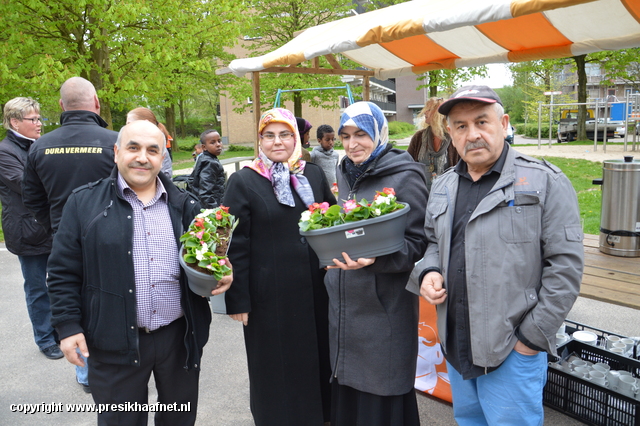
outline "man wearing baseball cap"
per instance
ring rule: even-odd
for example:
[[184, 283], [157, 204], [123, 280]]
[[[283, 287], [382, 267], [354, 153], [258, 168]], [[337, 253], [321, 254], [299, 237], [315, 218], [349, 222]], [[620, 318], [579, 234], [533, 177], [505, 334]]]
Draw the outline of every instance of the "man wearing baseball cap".
[[409, 285], [429, 302], [437, 306], [439, 336], [446, 358], [453, 399], [454, 416], [459, 425], [504, 424], [543, 425], [542, 394], [547, 375], [547, 353], [556, 355], [556, 334], [578, 295], [583, 271], [583, 237], [576, 194], [566, 176], [556, 167], [544, 161], [520, 154], [505, 142], [508, 120], [498, 95], [487, 86], [467, 86], [459, 89], [439, 107], [439, 112], [447, 116], [448, 129], [454, 145], [461, 157], [460, 162], [434, 181], [427, 206], [425, 233], [429, 244], [424, 257], [415, 268]]

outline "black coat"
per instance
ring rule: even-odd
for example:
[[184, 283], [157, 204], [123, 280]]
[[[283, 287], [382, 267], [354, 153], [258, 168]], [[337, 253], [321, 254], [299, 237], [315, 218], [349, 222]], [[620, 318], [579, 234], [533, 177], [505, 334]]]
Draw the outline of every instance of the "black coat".
[[114, 146], [118, 133], [107, 129], [107, 123], [98, 115], [90, 111], [73, 110], [63, 112], [61, 116], [61, 127], [40, 137], [30, 149], [23, 179], [23, 198], [24, 204], [44, 227], [55, 232], [65, 203], [72, 190], [80, 186], [108, 177], [114, 167]]
[[[120, 196], [117, 190], [117, 170], [111, 177], [79, 188], [73, 192], [65, 206], [48, 264], [49, 274], [48, 281], [53, 325], [62, 339], [78, 333], [84, 333], [92, 359], [111, 364], [139, 365], [138, 334], [134, 269], [132, 256], [133, 244], [133, 210], [130, 204]], [[183, 270], [180, 279], [182, 306], [187, 323], [187, 332], [184, 340], [188, 356], [184, 368], [199, 369], [202, 349], [208, 339], [211, 313], [207, 299], [199, 296], [189, 290]], [[201, 208], [193, 196], [178, 188], [161, 172], [159, 176], [167, 192], [169, 212], [174, 235], [179, 246], [179, 239]]]
[[204, 151], [197, 161], [193, 171], [190, 177], [190, 191], [199, 198], [203, 208], [213, 208], [223, 203], [224, 190], [226, 177], [224, 169], [217, 157], [206, 151]]
[[23, 172], [27, 157], [28, 150], [32, 143], [30, 139], [20, 137], [8, 129], [6, 137], [0, 144], [0, 200], [2, 204], [2, 225], [7, 249], [12, 253], [21, 256], [31, 256], [45, 254], [51, 252], [52, 239], [44, 228], [40, 225], [26, 208], [23, 203], [21, 191], [22, 187]]
[[[256, 425], [290, 426], [321, 425], [328, 420], [330, 397], [328, 348], [327, 295], [323, 285], [324, 270], [320, 269], [317, 257], [299, 233], [298, 221], [302, 212], [307, 208], [292, 188], [296, 207], [284, 206], [276, 201], [271, 182], [251, 169], [244, 168], [230, 176], [225, 194], [225, 203], [239, 219], [239, 224], [233, 235], [229, 254], [234, 270], [234, 283], [226, 294], [227, 313], [249, 313], [248, 326], [244, 327], [249, 372], [251, 408]], [[313, 189], [315, 201], [336, 203], [323, 172], [316, 164], [307, 163], [304, 173]]]

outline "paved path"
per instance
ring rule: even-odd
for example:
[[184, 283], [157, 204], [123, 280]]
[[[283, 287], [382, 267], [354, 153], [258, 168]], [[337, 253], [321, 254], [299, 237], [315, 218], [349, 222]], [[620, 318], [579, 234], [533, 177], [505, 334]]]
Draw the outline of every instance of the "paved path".
[[[38, 350], [34, 343], [25, 304], [19, 263], [17, 257], [11, 254], [0, 243], [0, 287], [3, 293], [0, 299], [0, 336], [3, 343], [0, 348], [0, 425], [59, 426], [96, 425], [96, 415], [92, 413], [71, 413], [66, 411], [49, 414], [38, 413], [33, 414], [11, 413], [10, 404], [30, 404], [53, 403], [73, 404], [93, 403], [91, 396], [84, 393], [75, 382], [74, 367], [64, 359], [52, 361], [45, 358]], [[205, 348], [201, 378], [201, 389], [198, 411], [198, 424], [216, 426], [249, 426], [254, 424], [249, 409], [248, 379], [241, 325], [225, 316], [215, 314], [211, 329], [211, 339]], [[570, 313], [569, 319], [613, 332], [629, 336], [640, 336], [640, 311], [586, 299], [580, 298]], [[446, 426], [454, 424], [450, 405], [419, 393], [418, 398], [422, 425]], [[546, 425], [577, 426], [581, 423], [551, 409], [546, 409]], [[150, 402], [155, 402], [155, 393], [151, 385]]]

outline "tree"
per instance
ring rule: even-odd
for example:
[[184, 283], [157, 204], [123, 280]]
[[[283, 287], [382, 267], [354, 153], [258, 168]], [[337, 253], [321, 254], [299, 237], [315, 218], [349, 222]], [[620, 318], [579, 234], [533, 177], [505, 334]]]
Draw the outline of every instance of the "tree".
[[[537, 122], [539, 103], [549, 103], [549, 98], [543, 93], [546, 91], [552, 91], [558, 89], [559, 83], [556, 78], [557, 74], [562, 68], [567, 61], [566, 59], [560, 60], [540, 60], [516, 63], [510, 64], [509, 67], [513, 77], [513, 89], [520, 91], [523, 100], [522, 102], [524, 109], [521, 114], [526, 124], [530, 117], [534, 117]], [[560, 103], [569, 102], [570, 96], [566, 94], [554, 97], [554, 103]]]
[[525, 104], [524, 106], [525, 94], [521, 87], [505, 86], [506, 87], [495, 89], [502, 101], [505, 111], [509, 114], [511, 123], [521, 123], [525, 121]]
[[[250, 2], [250, 14], [252, 21], [252, 28], [246, 32], [244, 47], [250, 52], [250, 56], [259, 56], [280, 47], [293, 39], [297, 33], [308, 28], [326, 23], [345, 16], [351, 6], [349, 2], [344, 0], [277, 0], [271, 1], [255, 0]], [[264, 73], [260, 77], [261, 98], [264, 103], [273, 103], [277, 89], [299, 89], [342, 86], [339, 76], [286, 73], [280, 74]], [[294, 115], [302, 116], [302, 103], [308, 103], [314, 107], [321, 106], [327, 108], [334, 107], [335, 92], [325, 91], [307, 91], [283, 95], [284, 99], [294, 100]], [[229, 89], [237, 113], [253, 107], [245, 101], [252, 95], [250, 80], [233, 78], [233, 80], [224, 80], [232, 85]], [[324, 58], [320, 58], [320, 66], [329, 66]]]
[[186, 81], [197, 78], [208, 83], [215, 82], [213, 67], [215, 59], [229, 56], [224, 51], [225, 46], [232, 45], [242, 30], [244, 3], [231, 0], [202, 0], [196, 1], [162, 0], [157, 1], [75, 0], [13, 0], [0, 4], [0, 24], [4, 30], [0, 38], [0, 53], [3, 57], [0, 75], [4, 84], [0, 91], [3, 98], [26, 94], [38, 98], [47, 107], [53, 109], [58, 97], [57, 90], [62, 82], [69, 77], [79, 75], [91, 81], [98, 91], [102, 106], [101, 115], [111, 125], [111, 105], [119, 103], [134, 105], [162, 100], [171, 104], [188, 95], [181, 91]]
[[597, 54], [591, 54], [598, 58], [605, 77], [603, 82], [609, 83], [615, 80], [620, 80], [633, 88], [636, 93], [640, 91], [640, 48], [633, 48], [614, 51], [604, 51]]
[[459, 87], [462, 82], [469, 81], [476, 77], [487, 77], [487, 70], [486, 66], [480, 66], [478, 67], [471, 67], [451, 69], [444, 69], [429, 71], [425, 75], [418, 77], [418, 80], [422, 80], [426, 83], [417, 87], [418, 90], [425, 87], [429, 87], [429, 97], [435, 97], [442, 90], [450, 94], [454, 92]]

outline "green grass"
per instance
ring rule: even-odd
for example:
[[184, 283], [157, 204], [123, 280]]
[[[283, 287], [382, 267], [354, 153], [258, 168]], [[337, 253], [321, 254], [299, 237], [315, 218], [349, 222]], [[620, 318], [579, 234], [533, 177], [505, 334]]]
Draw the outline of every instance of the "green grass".
[[601, 187], [593, 184], [592, 179], [602, 178], [602, 163], [579, 159], [564, 158], [560, 157], [538, 156], [538, 158], [544, 158], [549, 162], [560, 168], [570, 180], [577, 194], [581, 219], [583, 223], [583, 229], [585, 233], [598, 235], [600, 226], [601, 204]]

